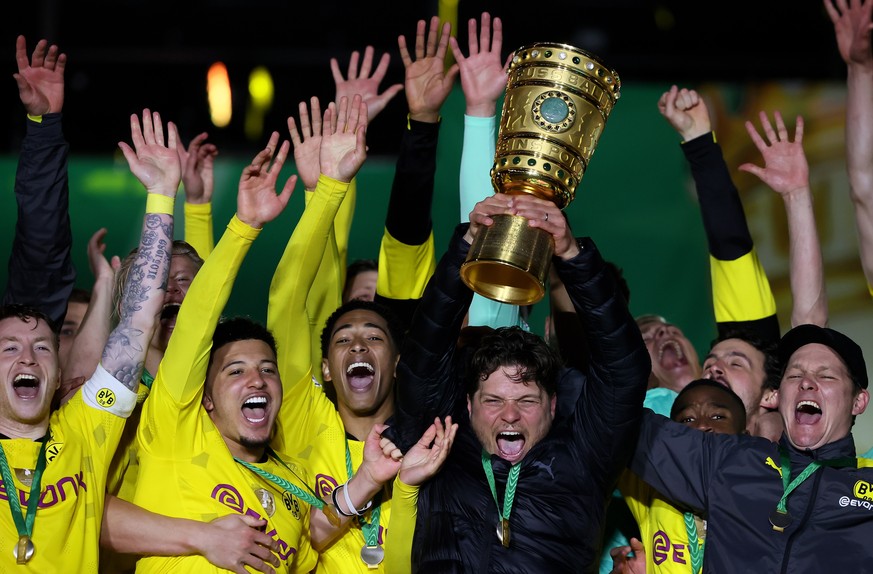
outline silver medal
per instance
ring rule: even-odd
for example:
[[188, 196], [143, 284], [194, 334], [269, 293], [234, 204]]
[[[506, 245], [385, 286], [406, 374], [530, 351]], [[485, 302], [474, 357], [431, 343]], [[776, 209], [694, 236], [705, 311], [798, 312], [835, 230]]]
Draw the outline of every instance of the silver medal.
[[364, 563], [367, 564], [370, 569], [376, 569], [383, 560], [384, 558], [384, 551], [382, 547], [378, 545], [372, 546], [366, 545], [362, 547], [360, 555]]
[[35, 549], [33, 542], [28, 536], [22, 536], [13, 548], [13, 554], [18, 564], [25, 564], [30, 560], [34, 553]]

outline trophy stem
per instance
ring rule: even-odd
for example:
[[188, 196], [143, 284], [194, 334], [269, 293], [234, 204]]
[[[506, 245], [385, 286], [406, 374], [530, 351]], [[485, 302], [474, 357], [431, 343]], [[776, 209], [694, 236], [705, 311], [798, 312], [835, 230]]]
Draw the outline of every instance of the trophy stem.
[[487, 298], [501, 302], [519, 305], [533, 304], [542, 299], [545, 293], [545, 284], [554, 251], [554, 241], [551, 234], [541, 229], [529, 227], [527, 218], [515, 215], [495, 215], [491, 226], [482, 228], [477, 235], [460, 272], [462, 280], [475, 292]]

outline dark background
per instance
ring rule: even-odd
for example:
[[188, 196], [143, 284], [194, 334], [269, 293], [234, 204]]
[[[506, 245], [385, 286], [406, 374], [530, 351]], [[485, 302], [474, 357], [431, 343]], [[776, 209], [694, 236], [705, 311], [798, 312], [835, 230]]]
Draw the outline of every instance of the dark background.
[[[39, 38], [46, 38], [68, 54], [65, 130], [74, 154], [114, 153], [117, 141], [129, 138], [128, 116], [150, 106], [178, 124], [185, 140], [205, 129], [222, 152], [249, 154], [263, 143], [247, 141], [242, 129], [248, 73], [258, 64], [269, 67], [275, 83], [275, 102], [264, 124], [287, 137], [286, 117], [295, 112], [297, 103], [315, 94], [325, 100], [334, 97], [329, 58], [337, 56], [344, 72], [351, 51], [373, 44], [378, 55], [386, 51], [393, 57], [384, 86], [403, 81], [403, 69], [397, 48], [397, 35], [403, 34], [413, 43], [416, 21], [438, 13], [436, 1], [389, 2], [241, 0], [204, 1], [124, 0], [78, 2], [55, 0], [5, 3], [0, 38], [1, 94], [4, 112], [0, 116], [0, 154], [16, 153], [24, 129], [23, 112], [13, 79], [15, 38], [21, 32], [27, 37], [29, 53]], [[619, 72], [624, 85], [642, 82], [669, 82], [687, 86], [706, 81], [753, 82], [776, 80], [844, 80], [845, 69], [836, 49], [832, 26], [819, 0], [706, 2], [625, 0], [477, 1], [459, 0], [457, 34], [466, 52], [467, 20], [486, 10], [504, 19], [504, 53], [535, 41], [562, 41], [594, 53]], [[219, 59], [229, 67], [234, 95], [234, 123], [220, 130], [210, 125], [205, 100], [205, 75], [209, 65]], [[394, 154], [406, 111], [402, 93], [386, 109], [377, 129], [367, 134], [372, 156]]]

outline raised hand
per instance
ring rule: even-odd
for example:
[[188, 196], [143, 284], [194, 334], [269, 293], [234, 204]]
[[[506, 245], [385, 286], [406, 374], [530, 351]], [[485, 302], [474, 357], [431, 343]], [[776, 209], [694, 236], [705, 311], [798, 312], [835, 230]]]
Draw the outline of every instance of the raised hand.
[[276, 185], [290, 148], [290, 143], [286, 140], [277, 148], [279, 141], [279, 132], [273, 132], [266, 148], [257, 154], [250, 165], [244, 168], [239, 184], [237, 202], [237, 218], [254, 228], [262, 228], [264, 224], [277, 218], [287, 205], [297, 181], [297, 175], [292, 175], [287, 179], [281, 192], [276, 195]]
[[[205, 142], [208, 136], [206, 132], [201, 133], [192, 139], [187, 150], [176, 131], [177, 149], [181, 164], [182, 172], [182, 181], [185, 194], [185, 202], [193, 204], [205, 204], [211, 202], [214, 189], [214, 159], [218, 154], [218, 148], [214, 144]], [[175, 125], [171, 124], [171, 130], [177, 130]]]
[[495, 193], [487, 197], [475, 205], [468, 218], [470, 224], [467, 232], [464, 237], [467, 242], [472, 244], [475, 238], [483, 227], [487, 227], [493, 224], [493, 216], [498, 215], [507, 214], [512, 215], [511, 204], [511, 196], [500, 193]]
[[873, 0], [836, 0], [836, 7], [833, 0], [823, 0], [825, 8], [833, 24], [840, 54], [846, 64], [859, 64], [869, 66], [873, 65], [873, 52], [871, 52], [871, 30], [873, 30]]
[[144, 108], [142, 116], [142, 126], [137, 115], [132, 113], [130, 120], [133, 149], [125, 142], [118, 143], [129, 165], [131, 171], [145, 187], [148, 193], [155, 193], [175, 198], [181, 178], [181, 166], [177, 149], [176, 130], [170, 121], [168, 138], [165, 145], [164, 130], [160, 114]]
[[398, 39], [400, 53], [405, 69], [405, 89], [411, 120], [434, 123], [439, 120], [439, 110], [451, 91], [454, 80], [459, 70], [458, 64], [452, 65], [448, 72], [444, 70], [447, 47], [452, 25], [448, 21], [442, 25], [442, 34], [439, 34], [439, 17], [434, 16], [431, 20], [426, 43], [425, 42], [425, 32], [426, 24], [424, 20], [418, 21], [415, 45], [415, 61], [409, 54], [405, 37], [401, 35]]
[[417, 443], [410, 448], [402, 460], [399, 475], [400, 480], [405, 484], [412, 486], [418, 486], [433, 476], [441, 468], [447, 457], [452, 446], [458, 427], [457, 423], [453, 424], [451, 416], [447, 416], [444, 424], [439, 418], [435, 418], [434, 422], [425, 432]]
[[795, 141], [791, 141], [780, 112], [774, 111], [775, 131], [766, 113], [762, 111], [760, 117], [763, 130], [767, 138], [766, 143], [750, 120], [745, 122], [746, 129], [757, 148], [762, 154], [765, 166], [761, 167], [751, 163], [743, 163], [738, 169], [755, 175], [775, 191], [784, 196], [794, 191], [809, 188], [809, 170], [807, 160], [802, 146], [803, 128], [803, 117], [797, 116], [795, 131]]
[[384, 484], [395, 477], [401, 466], [402, 455], [392, 442], [382, 437], [382, 433], [388, 428], [385, 424], [376, 423], [372, 428], [365, 441], [362, 463], [358, 473], [364, 471], [371, 482], [378, 485]]
[[554, 242], [554, 255], [566, 259], [570, 259], [579, 253], [579, 249], [568, 223], [563, 213], [553, 202], [527, 194], [511, 195], [511, 208], [514, 214], [527, 218], [529, 227], [542, 229], [552, 235]]
[[299, 132], [294, 117], [290, 116], [287, 121], [294, 152], [294, 156], [296, 168], [306, 190], [314, 190], [321, 172], [320, 159], [320, 151], [322, 139], [322, 115], [318, 98], [314, 96], [310, 99], [311, 113], [311, 121], [309, 110], [304, 102], [299, 102], [300, 130]]
[[[330, 58], [331, 69], [336, 88], [335, 103], [338, 105], [343, 96], [351, 100], [355, 94], [360, 94], [363, 100], [368, 105], [368, 122], [372, 122], [398, 92], [403, 89], [403, 84], [394, 84], [379, 95], [379, 85], [385, 77], [390, 61], [390, 54], [384, 53], [381, 58], [378, 65], [371, 75], [374, 52], [373, 46], [366, 46], [359, 70], [358, 65], [360, 53], [356, 50], [352, 53], [349, 64], [347, 78], [343, 77], [336, 58]], [[313, 112], [314, 117], [319, 115]]]
[[470, 225], [464, 237], [465, 241], [471, 244], [483, 226], [489, 226], [493, 224], [495, 215], [516, 215], [526, 218], [530, 227], [542, 229], [552, 235], [554, 242], [554, 254], [564, 259], [569, 259], [578, 255], [579, 249], [571, 230], [563, 213], [554, 203], [528, 194], [509, 195], [497, 193], [490, 196], [476, 204], [470, 214], [469, 219]]
[[349, 104], [348, 98], [342, 98], [336, 111], [332, 106], [325, 111], [322, 128], [322, 139], [319, 157], [321, 173], [338, 181], [351, 182], [366, 158], [366, 148], [367, 106], [358, 93]]
[[121, 264], [120, 258], [116, 255], [111, 257], [111, 262], [105, 258], [105, 253], [106, 245], [103, 240], [109, 231], [105, 228], [101, 228], [94, 233], [89, 240], [87, 246], [87, 254], [90, 269], [95, 280], [114, 278]]
[[62, 111], [64, 100], [64, 71], [67, 59], [66, 54], [60, 53], [56, 45], [49, 46], [47, 40], [43, 39], [38, 42], [34, 50], [31, 61], [27, 61], [26, 40], [23, 35], [18, 35], [16, 42], [16, 57], [18, 72], [13, 74], [17, 84], [21, 101], [29, 115], [36, 116], [52, 113], [57, 113]]
[[455, 59], [459, 65], [461, 85], [466, 99], [466, 116], [488, 117], [494, 116], [496, 112], [496, 103], [506, 87], [508, 67], [512, 57], [511, 53], [505, 61], [501, 61], [502, 37], [502, 20], [498, 17], [493, 19], [493, 34], [490, 14], [483, 12], [481, 16], [481, 27], [477, 37], [477, 22], [472, 17], [468, 22], [468, 40], [469, 56], [464, 56], [455, 37], [450, 37], [449, 42]]
[[658, 109], [661, 114], [680, 135], [684, 141], [689, 141], [711, 131], [711, 119], [705, 102], [696, 91], [684, 88], [680, 89], [674, 84], [669, 91], [663, 93], [658, 102]]

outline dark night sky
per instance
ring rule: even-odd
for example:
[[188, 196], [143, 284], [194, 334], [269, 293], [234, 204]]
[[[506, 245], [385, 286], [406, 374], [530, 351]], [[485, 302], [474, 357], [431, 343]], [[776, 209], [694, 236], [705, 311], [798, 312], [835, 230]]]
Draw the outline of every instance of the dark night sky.
[[[237, 0], [207, 1], [121, 0], [79, 2], [55, 0], [36, 0], [18, 5], [6, 4], [0, 28], [0, 48], [4, 74], [0, 153], [16, 153], [24, 125], [18, 112], [22, 110], [11, 74], [15, 71], [14, 50], [16, 34], [25, 33], [30, 50], [39, 38], [46, 37], [68, 54], [65, 130], [75, 153], [108, 153], [129, 134], [126, 116], [150, 106], [178, 123], [184, 135], [206, 130], [220, 149], [231, 152], [246, 143], [239, 124], [218, 132], [209, 126], [205, 101], [205, 72], [211, 62], [222, 60], [230, 69], [236, 103], [241, 104], [248, 72], [256, 65], [266, 65], [273, 73], [277, 100], [265, 123], [284, 132], [286, 116], [296, 111], [296, 103], [313, 95], [329, 100], [334, 94], [328, 59], [333, 56], [345, 64], [351, 51], [372, 44], [381, 55], [386, 50], [393, 56], [385, 85], [402, 81], [403, 69], [397, 49], [397, 36], [404, 33], [411, 41], [417, 20], [436, 13], [437, 3], [431, 0], [402, 2]], [[844, 79], [844, 67], [836, 50], [832, 26], [819, 0], [704, 2], [669, 0], [556, 0], [541, 2], [460, 0], [458, 37], [466, 47], [466, 20], [486, 10], [503, 19], [505, 30], [504, 53], [534, 41], [560, 41], [591, 51], [620, 73], [624, 86], [634, 82], [665, 81], [689, 85], [703, 81], [751, 82], [786, 79]], [[372, 153], [393, 154], [398, 135], [385, 128], [369, 137]], [[402, 118], [406, 112], [402, 98], [396, 98], [383, 114]], [[382, 126], [400, 126], [403, 122], [385, 121]], [[234, 109], [237, 120], [243, 116], [241, 107]]]

